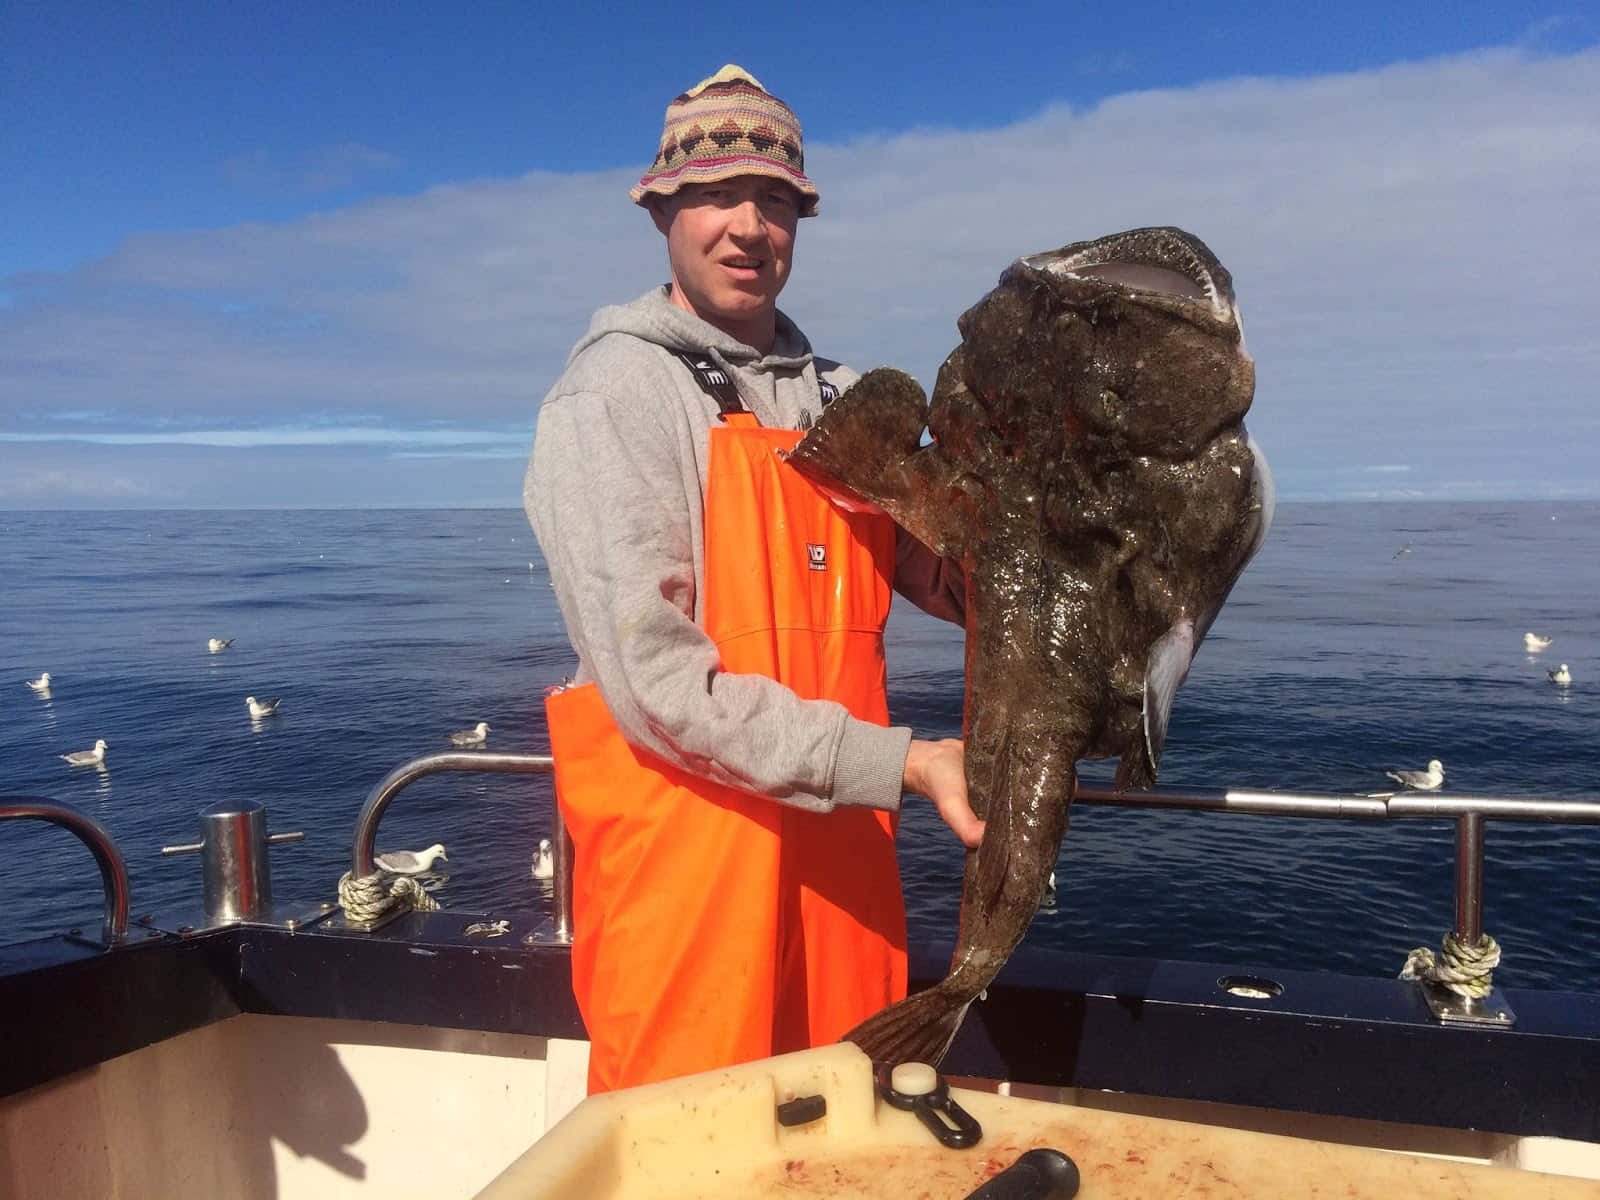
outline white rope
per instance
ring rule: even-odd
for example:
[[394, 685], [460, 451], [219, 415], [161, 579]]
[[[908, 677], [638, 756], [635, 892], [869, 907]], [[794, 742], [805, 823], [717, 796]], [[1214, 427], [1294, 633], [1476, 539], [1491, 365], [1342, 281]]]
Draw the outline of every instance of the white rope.
[[413, 877], [380, 870], [357, 879], [347, 870], [338, 881], [338, 892], [342, 908], [348, 921], [360, 924], [371, 924], [391, 909], [404, 905], [421, 912], [438, 909], [438, 904], [428, 892], [424, 884]]
[[1437, 984], [1458, 995], [1467, 998], [1483, 998], [1493, 990], [1491, 974], [1500, 961], [1501, 951], [1497, 942], [1485, 933], [1475, 945], [1467, 945], [1453, 932], [1443, 936], [1440, 956], [1425, 948], [1412, 949], [1399, 978]]

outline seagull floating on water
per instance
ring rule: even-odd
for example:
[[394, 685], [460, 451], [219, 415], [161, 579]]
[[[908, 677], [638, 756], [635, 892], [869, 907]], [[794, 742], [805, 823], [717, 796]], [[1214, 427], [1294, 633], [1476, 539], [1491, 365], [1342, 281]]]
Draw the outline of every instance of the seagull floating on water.
[[1551, 681], [1561, 686], [1567, 686], [1571, 684], [1572, 678], [1567, 664], [1563, 663], [1556, 669], [1547, 671], [1548, 676]]
[[103, 765], [108, 744], [104, 739], [97, 739], [94, 748], [90, 750], [66, 753], [58, 756], [71, 766], [78, 767], [98, 766]]
[[1385, 772], [1388, 777], [1395, 780], [1407, 788], [1419, 790], [1437, 790], [1444, 780], [1444, 769], [1440, 760], [1434, 759], [1429, 761], [1426, 770], [1392, 770]]
[[400, 875], [418, 875], [431, 871], [436, 860], [448, 860], [445, 848], [442, 844], [434, 844], [426, 849], [418, 852], [404, 851], [391, 851], [378, 854], [374, 860], [378, 868], [388, 873]]
[[208, 649], [210, 653], [217, 653], [230, 647], [233, 644], [234, 638], [222, 639], [213, 637], [208, 640]]
[[548, 838], [540, 839], [532, 864], [531, 877], [536, 880], [549, 880], [553, 878], [554, 870], [552, 842]]
[[480, 746], [485, 744], [490, 725], [486, 722], [479, 721], [472, 730], [454, 732], [447, 735], [450, 744], [457, 747], [465, 747]]
[[26, 680], [27, 685], [36, 693], [43, 693], [50, 691], [51, 681], [51, 676], [49, 672], [45, 670], [38, 678]]
[[1524, 636], [1524, 646], [1527, 651], [1538, 651], [1547, 648], [1553, 640], [1550, 636], [1541, 636], [1528, 631]]
[[281, 698], [274, 698], [264, 701], [259, 701], [253, 696], [248, 696], [245, 700], [252, 719], [259, 719], [270, 716], [275, 715], [281, 703]]

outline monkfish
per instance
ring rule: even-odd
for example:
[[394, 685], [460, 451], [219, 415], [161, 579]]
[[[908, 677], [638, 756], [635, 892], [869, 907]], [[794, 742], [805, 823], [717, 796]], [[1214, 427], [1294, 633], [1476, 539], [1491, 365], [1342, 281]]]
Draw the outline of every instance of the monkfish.
[[949, 975], [937, 985], [885, 1009], [845, 1034], [876, 1061], [940, 1061], [966, 1011], [1015, 949], [1040, 903], [1065, 833], [1079, 759], [1118, 757], [1117, 789], [1154, 785], [1174, 695], [1231, 588], [1266, 536], [1275, 503], [1270, 472], [1242, 422], [1254, 394], [1254, 364], [1245, 350], [1230, 275], [1200, 240], [1176, 228], [1144, 228], [1021, 258], [1004, 271], [997, 287], [958, 319], [962, 341], [941, 366], [930, 403], [912, 378], [888, 367], [870, 371], [824, 411], [788, 460], [808, 476], [876, 504], [926, 545], [964, 565], [967, 591], [963, 735], [969, 800], [988, 826], [979, 846], [967, 853], [957, 945]]

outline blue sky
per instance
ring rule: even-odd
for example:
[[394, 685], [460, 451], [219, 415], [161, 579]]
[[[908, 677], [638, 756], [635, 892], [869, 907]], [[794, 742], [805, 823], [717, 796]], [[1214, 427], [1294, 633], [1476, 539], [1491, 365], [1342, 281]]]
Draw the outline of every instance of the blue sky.
[[726, 61], [741, 62], [800, 112], [823, 215], [803, 225], [785, 305], [821, 349], [863, 368], [889, 362], [930, 381], [955, 339], [954, 321], [1015, 256], [1141, 224], [1178, 224], [1202, 236], [1233, 271], [1259, 376], [1252, 426], [1287, 498], [1600, 496], [1599, 345], [1592, 295], [1600, 252], [1600, 17], [1593, 5], [1183, 5], [724, 5], [356, 4], [0, 3], [0, 508], [516, 504], [539, 401], [596, 305], [629, 298], [665, 278], [662, 243], [624, 193], [652, 154], [667, 100]]

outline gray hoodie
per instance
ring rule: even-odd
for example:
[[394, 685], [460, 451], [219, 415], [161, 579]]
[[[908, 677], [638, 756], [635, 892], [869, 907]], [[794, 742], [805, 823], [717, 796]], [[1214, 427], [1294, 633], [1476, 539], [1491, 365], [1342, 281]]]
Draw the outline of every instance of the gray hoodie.
[[[746, 407], [768, 428], [805, 428], [820, 411], [819, 373], [842, 391], [856, 377], [848, 368], [813, 356], [805, 335], [780, 311], [773, 351], [765, 356], [668, 301], [663, 287], [624, 305], [599, 309], [541, 409], [524, 490], [525, 508], [542, 550], [578, 663], [576, 682], [596, 682], [624, 737], [703, 777], [818, 812], [842, 805], [896, 811], [911, 730], [857, 721], [837, 702], [805, 700], [764, 676], [720, 672], [718, 650], [699, 625], [702, 609], [708, 430], [718, 422], [718, 407], [672, 350], [707, 355], [731, 377]], [[897, 550], [895, 587], [927, 611], [960, 622], [965, 590], [960, 572], [902, 533]]]

